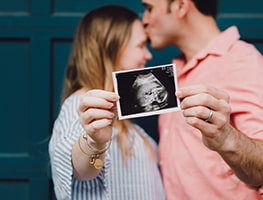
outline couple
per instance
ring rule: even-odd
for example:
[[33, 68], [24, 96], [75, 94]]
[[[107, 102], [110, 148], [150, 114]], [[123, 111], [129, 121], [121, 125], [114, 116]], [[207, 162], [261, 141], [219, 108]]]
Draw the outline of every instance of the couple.
[[[215, 22], [217, 1], [191, 0], [142, 0], [145, 9], [142, 20], [143, 26], [135, 13], [125, 8], [117, 6], [107, 6], [95, 9], [83, 17], [76, 31], [71, 55], [66, 71], [61, 110], [54, 126], [49, 148], [52, 168], [52, 175], [57, 199], [107, 199], [120, 200], [205, 199], [261, 199], [261, 186], [263, 182], [262, 166], [263, 138], [263, 81], [261, 77], [263, 70], [263, 59], [259, 52], [251, 45], [239, 40], [239, 35], [236, 27], [231, 27], [223, 32], [219, 30]], [[113, 92], [112, 71], [137, 68], [143, 68], [152, 57], [146, 46], [148, 36], [153, 48], [160, 49], [172, 44], [180, 49], [183, 54], [173, 60], [177, 67], [179, 89], [176, 94], [181, 100], [182, 112], [163, 114], [159, 116], [159, 127], [160, 138], [158, 158], [156, 154], [156, 144], [141, 128], [127, 120], [116, 120], [116, 102], [119, 97]], [[159, 172], [158, 163], [160, 163], [161, 175]]]

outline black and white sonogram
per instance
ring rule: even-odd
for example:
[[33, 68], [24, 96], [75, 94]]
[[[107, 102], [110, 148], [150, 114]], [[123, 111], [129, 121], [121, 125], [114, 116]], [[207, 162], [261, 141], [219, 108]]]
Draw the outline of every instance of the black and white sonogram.
[[175, 96], [175, 92], [177, 88], [177, 81], [175, 65], [173, 64], [166, 65], [159, 65], [161, 66], [148, 67], [141, 69], [113, 72], [113, 76], [114, 88], [115, 92], [120, 96], [120, 98], [117, 104], [118, 115], [119, 119], [123, 119], [139, 117], [153, 115], [180, 110], [180, 106], [179, 99]]

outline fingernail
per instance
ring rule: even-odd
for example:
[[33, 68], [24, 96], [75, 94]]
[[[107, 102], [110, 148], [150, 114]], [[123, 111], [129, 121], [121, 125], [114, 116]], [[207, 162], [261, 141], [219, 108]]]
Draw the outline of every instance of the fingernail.
[[176, 91], [176, 96], [180, 98], [181, 96], [182, 98], [182, 92], [183, 91], [180, 90]]

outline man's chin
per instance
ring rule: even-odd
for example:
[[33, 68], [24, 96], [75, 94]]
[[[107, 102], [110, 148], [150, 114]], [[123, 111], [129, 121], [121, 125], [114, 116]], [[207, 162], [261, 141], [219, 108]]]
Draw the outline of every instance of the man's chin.
[[148, 40], [150, 45], [152, 49], [159, 50], [163, 49], [164, 47], [164, 46], [154, 42], [155, 41], [148, 39], [150, 40]]
[[164, 48], [164, 47], [161, 46], [153, 43], [151, 43], [151, 48], [155, 50], [160, 50]]

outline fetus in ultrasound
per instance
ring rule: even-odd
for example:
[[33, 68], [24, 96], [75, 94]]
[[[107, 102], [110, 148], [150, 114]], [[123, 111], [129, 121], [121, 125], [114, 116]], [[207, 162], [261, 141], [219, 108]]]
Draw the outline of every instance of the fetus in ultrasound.
[[168, 93], [166, 89], [162, 83], [150, 72], [151, 73], [145, 74], [141, 74], [137, 76], [132, 86], [134, 92], [135, 98], [135, 107], [139, 107], [141, 109], [146, 112], [151, 111], [159, 110], [167, 106], [168, 104]]

